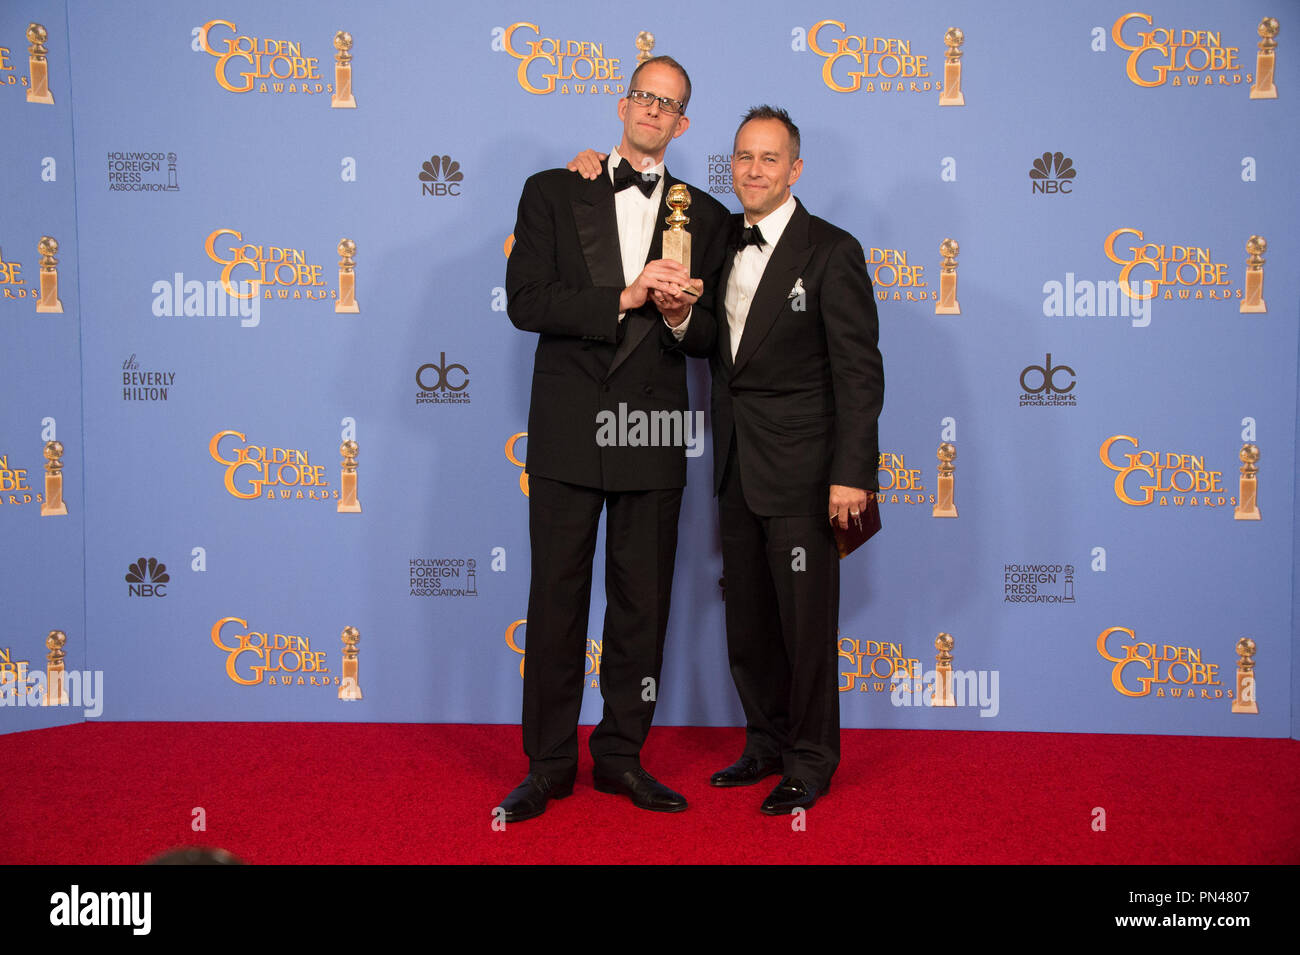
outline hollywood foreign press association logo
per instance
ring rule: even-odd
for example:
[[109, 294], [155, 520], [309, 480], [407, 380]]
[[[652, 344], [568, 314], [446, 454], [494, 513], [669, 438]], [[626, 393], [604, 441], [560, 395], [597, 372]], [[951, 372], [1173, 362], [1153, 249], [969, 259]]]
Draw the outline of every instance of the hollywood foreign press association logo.
[[1028, 175], [1031, 181], [1031, 193], [1036, 194], [1071, 194], [1072, 184], [1077, 175], [1077, 171], [1073, 165], [1072, 160], [1061, 152], [1044, 152], [1041, 156], [1034, 159]]
[[448, 155], [435, 155], [423, 162], [418, 177], [421, 183], [421, 191], [423, 195], [437, 197], [458, 197], [464, 177], [459, 162], [454, 160]]
[[1003, 602], [1014, 604], [1075, 604], [1075, 566], [1069, 563], [1049, 562], [1006, 563], [1003, 569]]
[[1020, 389], [1019, 407], [1075, 407], [1077, 403], [1076, 387], [1077, 383], [1076, 372], [1070, 365], [1054, 364], [1051, 352], [1046, 354], [1043, 365], [1032, 364], [1022, 369], [1019, 379]]
[[166, 597], [166, 585], [170, 580], [165, 564], [153, 557], [146, 558], [140, 557], [136, 562], [129, 564], [125, 579], [129, 586], [128, 591], [130, 596], [143, 597]]
[[108, 151], [106, 157], [108, 190], [123, 192], [179, 192], [177, 153], [146, 150]]

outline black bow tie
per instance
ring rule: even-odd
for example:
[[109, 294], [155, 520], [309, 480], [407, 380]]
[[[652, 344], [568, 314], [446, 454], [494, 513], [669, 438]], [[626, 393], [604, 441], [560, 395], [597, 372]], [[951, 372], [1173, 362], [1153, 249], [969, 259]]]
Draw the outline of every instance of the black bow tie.
[[654, 173], [642, 173], [636, 170], [627, 160], [622, 159], [614, 171], [614, 191], [618, 192], [633, 185], [637, 186], [647, 198], [651, 197], [659, 180], [659, 175]]
[[741, 230], [738, 242], [738, 246], [741, 250], [750, 245], [754, 245], [760, 248], [766, 243], [758, 225], [745, 227]]

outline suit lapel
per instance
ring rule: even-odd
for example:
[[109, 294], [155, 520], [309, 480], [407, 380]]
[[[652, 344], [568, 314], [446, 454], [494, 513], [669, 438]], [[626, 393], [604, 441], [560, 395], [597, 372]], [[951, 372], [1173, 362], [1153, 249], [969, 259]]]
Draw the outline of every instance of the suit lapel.
[[762, 275], [747, 316], [732, 374], [739, 373], [770, 332], [787, 303], [789, 292], [809, 260], [813, 251], [808, 240], [809, 216], [799, 202]]
[[[642, 314], [639, 310], [627, 312], [623, 320], [623, 337], [616, 351], [606, 376], [607, 379], [639, 345], [659, 321], [659, 314], [648, 305], [651, 314]], [[658, 226], [670, 212], [665, 200], [669, 189], [676, 181], [665, 169], [656, 220], [652, 227], [652, 237], [645, 263], [662, 258], [662, 229]], [[625, 287], [620, 257], [618, 287]], [[615, 254], [618, 258], [622, 254], [615, 243]], [[615, 233], [617, 236], [617, 225], [615, 221]], [[611, 198], [611, 211], [614, 202]]]
[[732, 215], [726, 238], [727, 246], [716, 292], [715, 314], [719, 318], [718, 343], [724, 368], [730, 373], [734, 364], [731, 345], [731, 328], [726, 312], [726, 293], [728, 281], [733, 268], [738, 247], [740, 231], [743, 226], [743, 215]]
[[593, 286], [624, 286], [623, 272], [613, 189], [606, 169], [598, 179], [590, 181], [582, 180], [570, 203], [582, 251]]

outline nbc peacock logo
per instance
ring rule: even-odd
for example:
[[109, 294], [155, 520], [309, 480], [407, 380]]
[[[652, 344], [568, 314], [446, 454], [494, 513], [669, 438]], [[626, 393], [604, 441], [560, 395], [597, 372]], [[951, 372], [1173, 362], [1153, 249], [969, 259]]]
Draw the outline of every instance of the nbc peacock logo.
[[165, 564], [153, 557], [141, 557], [133, 563], [129, 564], [125, 579], [129, 586], [128, 591], [130, 596], [145, 597], [166, 597], [166, 585], [170, 580]]
[[461, 184], [464, 180], [464, 174], [461, 170], [460, 163], [448, 155], [435, 155], [423, 162], [418, 177], [421, 183], [421, 191], [423, 195], [435, 197], [456, 197], [460, 195]]
[[1054, 152], [1044, 152], [1041, 156], [1034, 159], [1029, 174], [1032, 194], [1071, 194], [1072, 185], [1077, 175], [1077, 170], [1073, 165], [1071, 158], [1058, 151]]

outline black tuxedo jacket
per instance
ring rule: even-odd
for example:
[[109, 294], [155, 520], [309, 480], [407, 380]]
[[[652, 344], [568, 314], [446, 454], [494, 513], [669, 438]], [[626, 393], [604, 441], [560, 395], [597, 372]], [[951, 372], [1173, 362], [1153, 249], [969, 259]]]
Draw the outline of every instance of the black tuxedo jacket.
[[[711, 310], [725, 245], [722, 240], [728, 217], [723, 205], [691, 186], [690, 226], [692, 241], [691, 275], [704, 280], [704, 293], [694, 307], [686, 336], [679, 344], [650, 300], [618, 321], [620, 295], [625, 286], [615, 212], [615, 194], [606, 171], [594, 181], [563, 169], [540, 172], [527, 180], [521, 197], [506, 278], [509, 318], [518, 329], [540, 333], [535, 355], [528, 428], [527, 473], [609, 491], [681, 488], [685, 484], [686, 464], [683, 446], [601, 447], [596, 441], [599, 412], [664, 412], [688, 413], [685, 356], [709, 357], [715, 344], [716, 326]], [[662, 257], [663, 219], [671, 212], [662, 199], [677, 180], [666, 174], [647, 262]]]
[[[861, 244], [848, 233], [812, 215], [800, 203], [775, 248], [754, 295], [734, 362], [724, 302], [736, 247], [727, 249], [717, 291], [717, 347], [711, 360], [715, 491], [720, 491], [734, 434], [742, 485], [749, 510], [761, 516], [827, 515], [830, 484], [873, 490], [877, 489], [878, 443], [877, 421], [883, 402], [883, 362], [878, 347], [878, 318]], [[730, 228], [734, 241], [743, 225], [743, 216], [735, 215]]]

